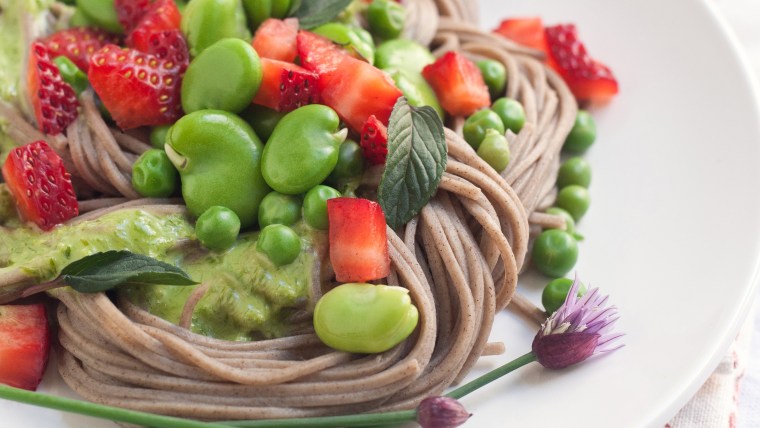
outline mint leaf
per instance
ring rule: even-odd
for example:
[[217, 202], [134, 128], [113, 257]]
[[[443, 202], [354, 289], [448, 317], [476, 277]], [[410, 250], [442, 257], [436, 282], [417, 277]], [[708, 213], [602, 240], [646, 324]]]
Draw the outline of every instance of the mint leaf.
[[352, 0], [309, 0], [305, 1], [301, 1], [294, 15], [299, 19], [300, 27], [308, 30], [333, 20], [344, 10], [348, 7]]
[[108, 290], [123, 284], [197, 285], [185, 272], [178, 268], [150, 257], [125, 251], [108, 251], [87, 256], [68, 265], [61, 272], [59, 280], [77, 291], [85, 293], [94, 293]]
[[435, 192], [439, 184], [447, 163], [447, 149], [442, 122], [434, 109], [428, 106], [417, 108], [409, 105], [405, 98], [401, 96], [394, 107], [390, 117], [388, 129], [388, 152], [385, 169], [378, 190], [378, 200], [385, 214], [387, 224], [395, 229], [406, 223], [419, 213]]

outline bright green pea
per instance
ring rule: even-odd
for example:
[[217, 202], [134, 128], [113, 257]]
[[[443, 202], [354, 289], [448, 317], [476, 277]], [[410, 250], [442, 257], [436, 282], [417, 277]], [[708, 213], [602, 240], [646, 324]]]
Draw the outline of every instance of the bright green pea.
[[394, 39], [400, 36], [404, 26], [406, 13], [404, 7], [400, 4], [391, 0], [373, 0], [366, 12], [366, 16], [370, 31], [374, 35], [382, 39]]
[[272, 191], [263, 198], [259, 207], [258, 216], [259, 227], [262, 228], [272, 224], [282, 224], [287, 226], [291, 226], [297, 222], [301, 217], [302, 202], [300, 197], [292, 195], [285, 195], [275, 191]]
[[504, 94], [506, 87], [506, 68], [501, 62], [490, 59], [486, 59], [475, 62], [480, 70], [486, 84], [488, 86], [491, 99], [496, 99]]
[[361, 147], [359, 144], [352, 140], [346, 139], [340, 146], [339, 150], [338, 161], [335, 167], [327, 179], [330, 183], [335, 184], [339, 183], [340, 181], [360, 176], [364, 170], [364, 158]]
[[165, 152], [160, 149], [150, 149], [145, 152], [137, 159], [133, 165], [131, 182], [133, 187], [141, 196], [148, 197], [167, 197], [173, 194], [177, 187], [178, 173], [174, 166]]
[[77, 4], [77, 9], [83, 14], [87, 21], [91, 22], [107, 31], [121, 35], [124, 31], [119, 21], [114, 5], [114, 0], [76, 0]]
[[402, 287], [361, 283], [347, 283], [334, 288], [322, 296], [318, 301], [314, 310], [313, 322], [316, 334], [324, 344], [338, 350], [356, 353], [379, 353], [389, 350], [403, 341], [413, 332], [417, 325], [419, 316], [417, 309], [412, 303], [408, 290]]
[[569, 213], [577, 223], [588, 210], [590, 203], [590, 196], [587, 189], [578, 185], [571, 185], [561, 188], [557, 195], [555, 205], [565, 210]]
[[225, 207], [219, 206], [213, 206], [204, 212], [197, 220], [195, 227], [195, 232], [199, 241], [207, 248], [220, 251], [228, 249], [235, 243], [241, 227], [240, 221], [237, 215], [231, 210]]
[[494, 102], [491, 108], [501, 118], [506, 131], [508, 129], [516, 134], [520, 132], [525, 123], [525, 112], [521, 103], [514, 99], [503, 97]]
[[275, 265], [280, 266], [286, 265], [292, 263], [297, 258], [301, 251], [301, 241], [298, 235], [290, 227], [280, 224], [272, 224], [262, 229], [259, 234], [257, 241], [257, 249], [266, 255]]
[[[545, 287], [542, 293], [542, 303], [547, 314], [551, 314], [557, 311], [566, 299], [571, 287], [572, 288], [573, 280], [568, 278], [556, 278], [549, 282]], [[576, 296], [581, 298], [586, 292], [586, 286], [581, 283], [578, 288]]]
[[247, 27], [245, 15], [240, 0], [191, 0], [184, 10], [181, 22], [181, 29], [186, 38], [191, 56], [195, 57], [205, 49], [221, 39], [230, 38], [237, 38], [249, 42], [252, 37]]
[[557, 187], [562, 188], [573, 184], [588, 188], [591, 181], [591, 168], [589, 163], [583, 157], [572, 157], [564, 161], [560, 167], [558, 172]]
[[394, 68], [389, 68], [382, 70], [390, 75], [397, 87], [403, 94], [406, 98], [409, 104], [415, 107], [428, 106], [432, 107], [438, 114], [440, 118], [444, 118], [444, 112], [434, 91], [421, 74], [402, 69]]
[[64, 56], [58, 56], [53, 60], [60, 72], [62, 79], [72, 87], [77, 95], [79, 95], [90, 85], [86, 74], [79, 69], [71, 60]]
[[198, 216], [212, 206], [224, 206], [234, 211], [240, 219], [243, 228], [253, 225], [257, 222], [259, 204], [265, 195], [271, 191], [261, 175], [262, 144], [249, 125], [234, 114], [218, 110], [201, 110], [184, 116], [171, 127], [166, 137], [165, 151], [180, 173], [182, 184], [182, 194], [189, 211], [193, 215]]
[[532, 263], [539, 271], [548, 276], [556, 278], [561, 277], [568, 273], [576, 265], [578, 254], [578, 248], [577, 241], [567, 232], [557, 229], [546, 229], [535, 239], [532, 251]]
[[171, 126], [172, 125], [159, 125], [151, 128], [150, 136], [150, 140], [151, 144], [154, 148], [160, 149], [164, 149], [166, 138], [167, 133]]
[[557, 207], [551, 207], [546, 210], [546, 213], [559, 216], [563, 218], [565, 222], [565, 231], [572, 235], [578, 242], [584, 239], [583, 236], [576, 232], [575, 225], [575, 221], [571, 215], [565, 210], [561, 208]]
[[483, 109], [478, 111], [466, 119], [463, 128], [463, 134], [464, 138], [476, 151], [485, 137], [487, 129], [495, 129], [499, 134], [504, 134], [505, 129], [501, 119], [492, 109]]
[[310, 226], [316, 229], [323, 230], [328, 230], [327, 200], [330, 199], [340, 197], [341, 193], [337, 190], [331, 187], [323, 185], [318, 185], [306, 192], [303, 205], [303, 211], [304, 221]]
[[262, 174], [268, 185], [279, 192], [286, 194], [300, 194], [323, 182], [330, 174], [338, 162], [339, 148], [348, 133], [346, 129], [339, 130], [340, 119], [335, 111], [324, 105], [313, 104], [301, 107], [285, 115], [277, 125], [264, 148], [262, 159]]
[[435, 58], [428, 48], [411, 40], [403, 39], [392, 39], [384, 42], [378, 46], [375, 52], [375, 66], [381, 69], [397, 69], [406, 71], [415, 74], [421, 74], [424, 67], [435, 62]]
[[504, 171], [510, 161], [511, 155], [508, 142], [505, 136], [494, 129], [488, 129], [483, 140], [477, 150], [477, 154], [498, 172]]
[[238, 113], [250, 105], [251, 101], [259, 89], [262, 79], [262, 69], [259, 57], [251, 44], [240, 39], [228, 38], [219, 41], [208, 47], [191, 61], [182, 80], [181, 93], [181, 99], [183, 110], [187, 113], [204, 109], [219, 109], [234, 113]]
[[579, 110], [573, 127], [567, 137], [563, 146], [563, 150], [569, 153], [578, 154], [583, 154], [592, 146], [596, 138], [596, 125], [594, 119], [588, 111], [583, 110]]
[[315, 28], [311, 31], [327, 38], [349, 50], [354, 52], [371, 64], [374, 63], [375, 50], [374, 41], [367, 31], [359, 27], [351, 26], [342, 23], [332, 22]]
[[252, 104], [244, 110], [239, 115], [251, 125], [257, 135], [265, 142], [268, 140], [277, 124], [285, 115], [285, 112], [278, 112], [269, 108], [255, 104]]

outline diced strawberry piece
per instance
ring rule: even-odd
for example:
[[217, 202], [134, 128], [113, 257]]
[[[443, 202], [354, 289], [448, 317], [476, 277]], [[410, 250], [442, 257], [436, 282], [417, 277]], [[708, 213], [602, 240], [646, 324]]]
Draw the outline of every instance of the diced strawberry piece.
[[544, 28], [541, 18], [536, 17], [530, 18], [514, 18], [503, 20], [499, 26], [494, 32], [525, 46], [546, 52], [547, 48], [546, 39]]
[[380, 205], [367, 199], [341, 197], [327, 200], [327, 204], [329, 227], [329, 242], [330, 260], [339, 282], [364, 282], [387, 277], [390, 271], [390, 262], [388, 250], [385, 216]]
[[252, 45], [260, 57], [268, 58], [288, 62], [294, 62], [297, 55], [297, 38], [299, 25], [297, 18], [290, 18], [283, 20], [271, 18], [264, 21], [258, 28], [252, 41]]
[[107, 45], [95, 54], [92, 58], [88, 77], [93, 88], [119, 127], [123, 129], [129, 129], [141, 126], [169, 124], [175, 122], [182, 114], [180, 100], [181, 76], [181, 65], [171, 61], [161, 60], [152, 55], [132, 49], [123, 49], [113, 45]]
[[2, 175], [14, 199], [21, 218], [26, 221], [36, 223], [42, 230], [50, 230], [56, 225], [64, 222], [78, 215], [78, 204], [71, 181], [70, 175], [66, 170], [59, 155], [54, 151], [43, 140], [12, 149], [2, 167]]
[[546, 27], [545, 32], [549, 48], [549, 56], [554, 63], [554, 67], [566, 82], [577, 99], [582, 101], [605, 102], [618, 93], [618, 82], [609, 68], [603, 64], [593, 59], [588, 53], [584, 44], [579, 40], [575, 25], [570, 24]]
[[32, 391], [36, 390], [42, 379], [48, 359], [50, 347], [50, 334], [46, 310], [44, 304], [35, 304], [31, 305], [0, 305], [0, 383]]
[[106, 44], [118, 44], [120, 39], [116, 36], [97, 28], [83, 27], [78, 27], [59, 31], [40, 41], [48, 48], [51, 59], [60, 56], [65, 56], [84, 72], [88, 70], [90, 57], [98, 50]]
[[34, 42], [30, 49], [27, 86], [39, 128], [44, 134], [55, 135], [60, 134], [77, 117], [79, 104], [76, 94], [71, 86], [63, 80], [57, 66], [52, 61], [47, 47], [42, 42]]
[[189, 63], [189, 52], [185, 38], [180, 30], [177, 29], [173, 30], [168, 30], [152, 33], [149, 37], [148, 47], [146, 53], [150, 54], [161, 60], [172, 62], [179, 65], [180, 73], [184, 73]]
[[384, 164], [388, 153], [387, 146], [388, 141], [387, 132], [387, 127], [372, 114], [364, 124], [361, 130], [361, 134], [360, 143], [364, 156], [371, 164], [376, 165]]
[[350, 55], [348, 51], [338, 46], [328, 39], [319, 35], [306, 31], [299, 31], [297, 37], [297, 51], [302, 66], [306, 69], [321, 75], [321, 74], [333, 71], [338, 68], [341, 63], [343, 58]]
[[268, 107], [277, 111], [288, 112], [305, 105], [319, 102], [318, 81], [318, 75], [294, 64], [267, 58], [261, 58], [262, 72], [262, 81], [258, 91], [252, 102], [256, 104]]
[[148, 10], [152, 0], [114, 0], [114, 6], [120, 23], [128, 35], [137, 25]]
[[479, 70], [475, 64], [458, 52], [450, 51], [423, 69], [422, 74], [434, 90], [444, 110], [454, 116], [468, 116], [480, 109], [490, 105], [490, 97], [488, 89]]
[[127, 46], [143, 52], [148, 52], [150, 48], [150, 38], [152, 34], [168, 30], [178, 30], [180, 25], [181, 18], [181, 14], [174, 1], [175, 0], [156, 0], [149, 8], [139, 21], [137, 25], [128, 35], [126, 41]]

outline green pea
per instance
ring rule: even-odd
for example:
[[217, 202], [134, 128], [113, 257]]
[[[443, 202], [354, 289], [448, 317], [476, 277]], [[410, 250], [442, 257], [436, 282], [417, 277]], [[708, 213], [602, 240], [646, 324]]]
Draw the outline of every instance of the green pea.
[[546, 229], [535, 239], [532, 251], [532, 263], [539, 271], [548, 276], [556, 278], [561, 277], [568, 273], [576, 265], [578, 254], [578, 248], [577, 241], [567, 232], [557, 229]]
[[263, 198], [259, 207], [258, 216], [259, 227], [262, 228], [272, 224], [282, 224], [287, 226], [291, 226], [297, 222], [301, 217], [302, 202], [300, 197], [291, 195], [285, 195], [275, 191], [272, 191]]
[[352, 140], [346, 139], [339, 147], [338, 161], [334, 169], [328, 177], [327, 181], [334, 184], [344, 180], [360, 176], [364, 170], [364, 158], [361, 147], [359, 144]]
[[357, 353], [378, 353], [386, 351], [397, 345], [411, 335], [418, 323], [419, 314], [412, 302], [408, 290], [402, 287], [361, 283], [347, 283], [334, 288], [320, 298], [315, 306], [313, 320], [315, 331], [321, 341], [332, 348], [343, 351]]
[[187, 115], [178, 120], [170, 129], [167, 135], [165, 149], [172, 162], [179, 171], [182, 183], [182, 194], [189, 211], [193, 215], [198, 216], [212, 206], [218, 205], [227, 207], [236, 213], [240, 219], [243, 228], [253, 225], [257, 220], [259, 203], [270, 190], [261, 174], [261, 162], [262, 144], [249, 125], [234, 114], [218, 110], [201, 110]]
[[440, 118], [444, 118], [444, 112], [434, 91], [421, 74], [401, 69], [393, 68], [383, 69], [394, 81], [397, 87], [407, 99], [408, 103], [414, 107], [429, 106], [433, 108], [438, 114]]
[[596, 125], [594, 119], [588, 111], [583, 110], [579, 110], [573, 127], [567, 137], [563, 146], [563, 150], [569, 153], [578, 154], [583, 154], [592, 146], [596, 138]]
[[359, 27], [351, 26], [342, 23], [332, 22], [320, 26], [310, 31], [327, 38], [353, 52], [371, 64], [374, 64], [375, 48], [371, 35], [363, 29]]
[[191, 61], [182, 80], [181, 93], [181, 99], [183, 110], [187, 113], [204, 109], [218, 109], [236, 113], [248, 107], [259, 88], [262, 80], [262, 69], [259, 57], [251, 44], [240, 39], [228, 38], [217, 42], [207, 48]]
[[415, 74], [421, 74], [424, 67], [435, 62], [435, 58], [428, 48], [411, 40], [403, 39], [392, 39], [384, 42], [378, 46], [375, 52], [375, 66], [381, 69], [397, 69], [406, 71]]
[[485, 137], [487, 130], [492, 129], [496, 130], [499, 134], [504, 134], [505, 129], [501, 119], [492, 109], [482, 109], [467, 118], [463, 126], [463, 134], [464, 138], [476, 151]]
[[590, 203], [590, 196], [587, 189], [578, 185], [570, 185], [560, 189], [556, 197], [555, 205], [565, 210], [569, 213], [577, 223], [588, 210]]
[[205, 49], [221, 39], [228, 38], [236, 38], [250, 41], [251, 35], [247, 27], [245, 15], [240, 0], [191, 0], [187, 5], [184, 11], [181, 22], [181, 29], [186, 38], [191, 56], [195, 57]]
[[120, 34], [125, 33], [119, 21], [114, 5], [114, 0], [76, 0], [77, 4], [77, 9], [83, 14], [87, 21], [91, 22], [101, 28], [113, 33]]
[[558, 171], [557, 186], [561, 188], [574, 184], [587, 188], [589, 187], [591, 180], [591, 168], [589, 163], [583, 157], [571, 157], [562, 163]]
[[241, 227], [240, 219], [233, 211], [225, 207], [219, 206], [212, 206], [201, 215], [197, 220], [195, 227], [196, 238], [207, 248], [220, 251], [228, 249], [235, 243]]
[[504, 94], [506, 87], [506, 68], [501, 62], [489, 59], [486, 59], [475, 62], [480, 71], [488, 88], [492, 99], [496, 99]]
[[[542, 303], [547, 314], [551, 314], [557, 311], [559, 308], [565, 301], [574, 281], [568, 278], [556, 278], [549, 282], [545, 287], [542, 293]], [[586, 292], [586, 286], [581, 283], [578, 288], [576, 296], [581, 298]]]
[[243, 6], [247, 15], [249, 24], [255, 29], [259, 27], [266, 19], [273, 18], [282, 19], [289, 15], [293, 7], [298, 5], [299, 2], [294, 2], [291, 0], [243, 0]]
[[346, 139], [347, 129], [339, 130], [340, 119], [335, 111], [324, 105], [313, 104], [301, 107], [285, 115], [275, 128], [264, 149], [262, 159], [262, 173], [268, 185], [279, 192], [286, 194], [296, 194], [303, 193], [324, 181], [337, 164], [340, 144]]
[[151, 144], [154, 148], [160, 149], [164, 149], [166, 138], [167, 133], [171, 126], [172, 125], [159, 125], [151, 128], [150, 136], [150, 140]]
[[340, 197], [341, 193], [337, 190], [331, 187], [323, 185], [318, 185], [306, 192], [303, 205], [303, 213], [305, 222], [310, 226], [316, 229], [323, 230], [327, 230], [329, 225], [327, 211], [327, 200], [330, 199]]
[[565, 228], [564, 230], [574, 237], [578, 241], [583, 240], [583, 236], [576, 232], [575, 225], [575, 221], [571, 215], [565, 210], [561, 208], [557, 207], [551, 207], [546, 210], [546, 213], [559, 216], [563, 218], [565, 222]]
[[269, 139], [278, 122], [285, 116], [286, 112], [278, 112], [269, 108], [255, 104], [252, 104], [240, 113], [240, 116], [251, 125], [257, 135], [265, 142]]
[[290, 227], [280, 224], [272, 224], [262, 229], [259, 234], [257, 241], [257, 249], [266, 255], [275, 265], [280, 266], [286, 265], [292, 263], [297, 258], [301, 251], [301, 241], [298, 235]]
[[370, 31], [374, 35], [382, 39], [394, 39], [400, 36], [404, 28], [405, 18], [406, 13], [404, 7], [400, 4], [391, 0], [373, 0], [367, 9], [366, 16]]
[[64, 56], [58, 56], [53, 60], [60, 72], [62, 79], [72, 87], [78, 96], [89, 86], [89, 81], [86, 74], [81, 70], [70, 60]]
[[477, 150], [477, 154], [498, 172], [504, 171], [510, 161], [511, 155], [508, 142], [505, 136], [494, 129], [488, 129], [483, 140]]
[[141, 196], [148, 197], [167, 197], [173, 194], [177, 187], [178, 173], [164, 150], [158, 149], [150, 149], [145, 152], [137, 159], [133, 165], [131, 182], [133, 187]]
[[493, 111], [497, 113], [504, 124], [505, 130], [509, 129], [516, 134], [520, 132], [525, 123], [526, 118], [524, 109], [521, 103], [513, 99], [504, 97], [495, 101], [491, 107]]

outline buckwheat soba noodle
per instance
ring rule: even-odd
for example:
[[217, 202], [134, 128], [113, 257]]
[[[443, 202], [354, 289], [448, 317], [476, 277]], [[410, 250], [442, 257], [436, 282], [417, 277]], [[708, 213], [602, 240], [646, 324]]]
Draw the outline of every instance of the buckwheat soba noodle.
[[[246, 342], [223, 341], [193, 333], [187, 328], [195, 306], [209, 285], [198, 287], [185, 305], [179, 326], [154, 316], [125, 299], [115, 302], [104, 294], [82, 294], [59, 289], [51, 293], [60, 301], [57, 310], [62, 357], [59, 361], [59, 373], [76, 392], [94, 402], [157, 413], [210, 420], [299, 417], [414, 408], [425, 396], [438, 394], [463, 378], [481, 356], [503, 352], [503, 344], [487, 342], [495, 315], [508, 306], [536, 318], [538, 310], [515, 294], [518, 275], [525, 264], [530, 240], [541, 228], [563, 226], [563, 219], [541, 212], [553, 204], [560, 149], [574, 122], [578, 104], [561, 79], [541, 63], [540, 54], [477, 28], [476, 1], [460, 0], [407, 0], [407, 36], [431, 47], [435, 56], [456, 49], [472, 59], [492, 58], [505, 64], [509, 77], [505, 95], [520, 100], [526, 111], [526, 124], [518, 134], [507, 133], [513, 160], [502, 174], [491, 169], [460, 136], [464, 118], [450, 118], [445, 133], [449, 157], [439, 189], [421, 213], [400, 230], [387, 230], [392, 271], [386, 282], [408, 288], [421, 317], [417, 329], [409, 338], [389, 351], [374, 355], [355, 355], [326, 348], [314, 334], [308, 315], [293, 320], [299, 326], [287, 337]], [[129, 178], [135, 158], [151, 147], [140, 133], [124, 133], [107, 125], [98, 111], [91, 92], [81, 96], [82, 114], [69, 126], [65, 136], [52, 137], [41, 134], [10, 104], [0, 103], [0, 116], [8, 121], [7, 133], [18, 142], [45, 139], [63, 158], [79, 192], [82, 214], [72, 222], [86, 222], [111, 211], [141, 209], [156, 215], [185, 214], [181, 201], [140, 199]], [[5, 284], [24, 281], [24, 275], [17, 272], [0, 275]], [[322, 294], [318, 273], [312, 277], [312, 302]], [[364, 186], [377, 186], [377, 176], [366, 176]]]

